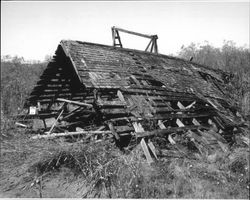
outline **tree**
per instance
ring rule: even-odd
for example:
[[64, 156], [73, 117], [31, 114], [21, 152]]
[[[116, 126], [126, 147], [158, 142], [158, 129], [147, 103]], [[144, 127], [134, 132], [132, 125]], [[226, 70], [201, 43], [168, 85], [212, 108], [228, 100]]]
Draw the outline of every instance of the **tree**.
[[193, 62], [212, 67], [212, 68], [224, 70], [234, 74], [233, 84], [235, 88], [235, 96], [238, 96], [239, 105], [241, 105], [243, 112], [246, 107], [249, 108], [249, 106], [245, 105], [247, 101], [244, 99], [249, 99], [249, 97], [244, 97], [249, 94], [250, 88], [250, 50], [245, 47], [236, 47], [236, 44], [232, 41], [224, 41], [222, 48], [216, 48], [214, 47], [206, 41], [203, 45], [192, 43], [188, 47], [183, 46], [180, 51], [178, 56], [188, 60], [193, 56]]

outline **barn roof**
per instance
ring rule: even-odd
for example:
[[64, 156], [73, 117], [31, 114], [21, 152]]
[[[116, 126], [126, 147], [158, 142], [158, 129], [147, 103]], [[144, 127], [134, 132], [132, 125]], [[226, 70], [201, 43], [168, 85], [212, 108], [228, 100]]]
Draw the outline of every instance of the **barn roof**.
[[120, 48], [92, 43], [75, 41], [63, 40], [60, 45], [70, 59], [81, 82], [88, 88], [132, 88], [141, 87], [170, 91], [192, 94], [199, 94], [216, 98], [223, 99], [225, 98], [225, 85], [229, 76], [229, 75], [219, 70], [216, 70], [200, 65], [181, 59], [164, 55], [129, 49]]

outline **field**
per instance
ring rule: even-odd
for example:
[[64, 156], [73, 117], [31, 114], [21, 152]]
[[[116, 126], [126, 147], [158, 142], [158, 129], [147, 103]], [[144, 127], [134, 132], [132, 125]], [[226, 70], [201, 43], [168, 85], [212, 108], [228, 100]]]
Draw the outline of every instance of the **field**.
[[249, 198], [249, 146], [240, 143], [231, 147], [230, 151], [224, 153], [220, 152], [216, 152], [213, 157], [204, 157], [191, 159], [177, 153], [171, 156], [159, 159], [150, 165], [147, 163], [140, 146], [129, 152], [120, 151], [113, 143], [105, 142], [86, 144], [80, 141], [72, 143], [66, 142], [62, 139], [48, 140], [30, 140], [31, 133], [25, 130], [11, 129], [2, 137], [1, 148], [1, 170], [0, 191], [1, 197], [31, 197], [35, 198], [40, 197], [73, 197], [77, 198], [81, 197], [112, 198], [242, 198], [246, 199]]

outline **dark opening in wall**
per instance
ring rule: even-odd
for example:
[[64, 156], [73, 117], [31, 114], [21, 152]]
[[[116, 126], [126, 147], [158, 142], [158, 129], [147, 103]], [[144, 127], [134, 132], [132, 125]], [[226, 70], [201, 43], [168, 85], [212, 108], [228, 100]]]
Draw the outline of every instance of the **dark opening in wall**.
[[161, 82], [157, 80], [148, 80], [146, 81], [150, 84], [148, 85], [160, 87], [161, 87], [165, 85]]

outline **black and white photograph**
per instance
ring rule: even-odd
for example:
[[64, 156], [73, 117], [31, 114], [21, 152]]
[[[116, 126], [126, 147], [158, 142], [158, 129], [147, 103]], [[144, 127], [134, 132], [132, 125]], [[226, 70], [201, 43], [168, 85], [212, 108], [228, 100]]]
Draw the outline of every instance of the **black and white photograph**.
[[250, 0], [217, 0], [135, 1], [40, 1], [2, 0], [1, 5], [1, 121], [0, 148], [0, 198], [35, 198], [154, 199], [249, 199], [250, 131], [250, 49], [249, 45], [250, 13]]

